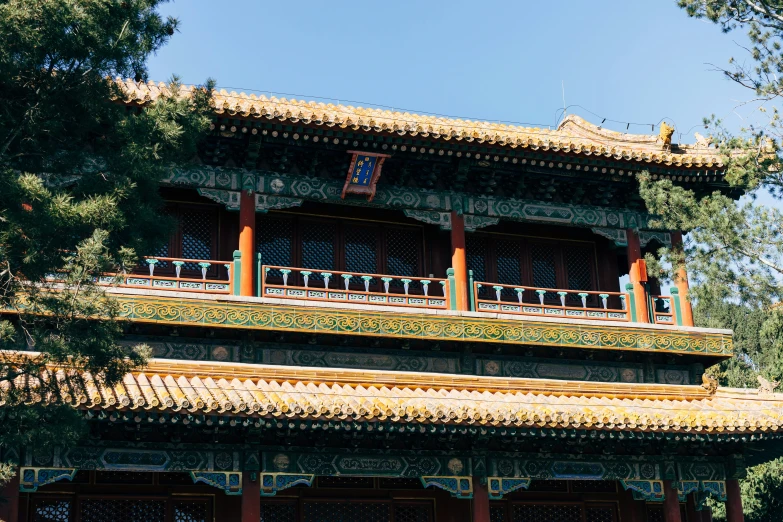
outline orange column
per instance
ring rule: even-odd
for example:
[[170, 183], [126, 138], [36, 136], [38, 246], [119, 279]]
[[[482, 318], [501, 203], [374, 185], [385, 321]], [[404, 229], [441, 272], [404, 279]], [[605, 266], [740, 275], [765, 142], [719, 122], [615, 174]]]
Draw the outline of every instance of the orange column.
[[650, 323], [648, 312], [648, 298], [643, 282], [647, 282], [646, 265], [641, 255], [641, 248], [638, 234], [631, 229], [627, 229], [627, 253], [629, 268], [629, 274], [630, 282], [633, 286], [633, 290], [635, 305], [637, 322]]
[[[260, 518], [260, 477], [258, 472], [243, 472], [243, 485], [241, 503], [241, 522], [259, 522]], [[255, 480], [251, 480], [251, 475], [255, 477]]]
[[726, 511], [726, 518], [727, 522], [744, 522], [744, 516], [742, 510], [742, 502], [740, 488], [738, 480], [734, 479], [726, 481], [727, 494]]
[[253, 277], [256, 263], [254, 258], [255, 246], [254, 248], [255, 232], [255, 195], [253, 191], [243, 190], [242, 189], [240, 199], [239, 251], [241, 252], [241, 273], [237, 274], [240, 278], [240, 295], [245, 296], [254, 296]]
[[468, 310], [468, 296], [467, 285], [468, 283], [465, 244], [464, 217], [453, 211], [451, 213], [451, 239], [452, 267], [454, 271], [456, 291], [456, 301], [458, 310]]
[[[676, 279], [675, 283], [680, 297], [680, 306], [683, 326], [694, 326], [693, 315], [691, 303], [688, 297], [689, 287], [686, 269], [683, 266], [676, 271]], [[672, 245], [672, 249], [681, 251], [683, 247], [682, 232], [671, 232]]]
[[19, 489], [20, 475], [19, 477], [18, 469], [16, 474], [4, 487], [0, 488], [0, 499], [4, 500], [4, 502], [0, 502], [0, 520], [4, 520], [10, 522], [18, 522], [19, 518]]
[[473, 489], [472, 512], [472, 522], [490, 522], [490, 509], [487, 485], [481, 483], [480, 477], [474, 476], [473, 479]]
[[664, 495], [665, 495], [663, 507], [664, 517], [664, 522], [682, 522], [680, 507], [677, 490], [673, 488], [672, 481], [665, 480], [664, 483]]

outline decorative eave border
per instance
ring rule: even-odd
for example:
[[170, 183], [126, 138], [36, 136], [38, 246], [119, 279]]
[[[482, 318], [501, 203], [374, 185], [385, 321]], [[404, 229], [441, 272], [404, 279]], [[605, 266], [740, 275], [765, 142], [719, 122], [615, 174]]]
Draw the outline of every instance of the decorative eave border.
[[545, 346], [561, 348], [576, 348], [686, 354], [725, 357], [733, 355], [732, 337], [730, 333], [693, 331], [681, 329], [648, 328], [637, 326], [594, 325], [572, 321], [555, 322], [513, 319], [491, 319], [479, 313], [454, 315], [442, 314], [390, 313], [385, 310], [361, 310], [274, 305], [255, 300], [249, 301], [189, 299], [140, 295], [116, 294], [120, 307], [120, 318], [141, 323], [164, 323], [172, 325], [301, 332], [400, 338]]

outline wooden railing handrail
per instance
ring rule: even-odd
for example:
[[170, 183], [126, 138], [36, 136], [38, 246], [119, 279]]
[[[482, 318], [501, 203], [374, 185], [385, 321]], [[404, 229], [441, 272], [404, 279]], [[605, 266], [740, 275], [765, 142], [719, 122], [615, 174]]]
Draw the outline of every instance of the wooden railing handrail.
[[542, 291], [549, 293], [553, 293], [564, 292], [572, 294], [577, 294], [582, 293], [594, 295], [623, 296], [628, 296], [626, 292], [603, 291], [597, 290], [586, 290], [560, 289], [541, 287], [518, 285], [512, 285], [488, 282], [474, 281], [474, 285], [480, 285], [487, 288], [492, 288], [497, 286], [512, 289], [520, 288], [525, 290]]
[[231, 265], [233, 261], [208, 260], [202, 259], [177, 258], [154, 256], [144, 256], [144, 260], [150, 259], [154, 259], [160, 261], [172, 262], [175, 261], [182, 261], [188, 263], [209, 263], [212, 265]]
[[288, 266], [266, 265], [261, 265], [262, 270], [265, 268], [272, 270], [288, 270], [301, 272], [304, 271], [308, 271], [314, 273], [329, 273], [333, 275], [339, 275], [346, 274], [360, 276], [367, 276], [380, 279], [386, 277], [396, 279], [408, 279], [412, 281], [429, 281], [433, 283], [446, 282], [446, 278], [406, 276], [400, 276], [388, 274], [378, 274], [357, 272], [353, 272], [345, 270], [328, 270], [305, 268], [292, 267]]

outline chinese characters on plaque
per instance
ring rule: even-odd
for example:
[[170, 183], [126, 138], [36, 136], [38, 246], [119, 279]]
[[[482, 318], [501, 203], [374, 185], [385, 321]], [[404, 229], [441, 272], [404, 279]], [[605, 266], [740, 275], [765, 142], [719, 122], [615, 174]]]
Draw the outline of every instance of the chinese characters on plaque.
[[381, 174], [381, 168], [386, 158], [390, 157], [389, 155], [356, 151], [347, 151], [353, 155], [341, 197], [344, 199], [347, 194], [361, 194], [366, 195], [368, 201], [372, 201], [376, 191], [376, 185]]

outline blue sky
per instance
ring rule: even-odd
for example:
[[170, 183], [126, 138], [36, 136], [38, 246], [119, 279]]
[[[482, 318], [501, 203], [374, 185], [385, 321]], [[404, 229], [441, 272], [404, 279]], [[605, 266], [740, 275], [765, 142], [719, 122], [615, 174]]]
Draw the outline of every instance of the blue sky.
[[255, 0], [180, 0], [164, 5], [163, 12], [181, 19], [181, 31], [148, 64], [151, 79], [166, 80], [175, 72], [187, 83], [199, 83], [212, 76], [226, 90], [290, 93], [313, 99], [318, 97], [462, 117], [555, 126], [558, 110], [563, 108], [563, 85], [569, 110], [599, 124], [605, 116], [604, 126], [625, 132], [626, 126], [609, 120], [649, 124], [630, 126], [630, 132], [650, 133], [650, 124], [666, 118], [677, 126], [675, 140], [690, 143], [703, 117], [715, 112], [731, 129], [739, 129], [753, 112], [748, 108], [734, 108], [751, 94], [721, 77], [711, 64], [725, 65], [730, 56], [745, 57], [735, 41], [743, 41], [743, 33], [723, 34], [716, 25], [688, 18], [672, 1], [634, 2], [616, 0], [527, 2], [407, 1], [319, 1], [276, 2]]

